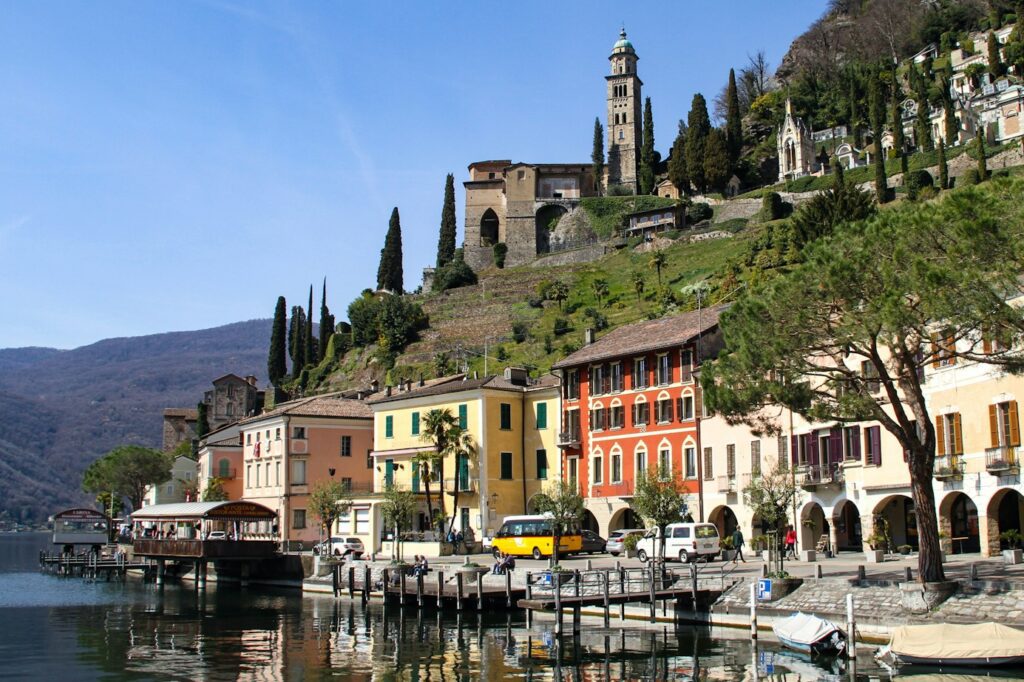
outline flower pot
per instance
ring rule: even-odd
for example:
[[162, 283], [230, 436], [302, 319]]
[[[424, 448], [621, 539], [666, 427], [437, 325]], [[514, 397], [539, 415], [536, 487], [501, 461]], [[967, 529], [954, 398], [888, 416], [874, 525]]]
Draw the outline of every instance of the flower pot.
[[865, 550], [865, 559], [867, 563], [882, 563], [885, 558], [885, 554], [884, 550]]
[[462, 575], [463, 579], [466, 584], [475, 584], [479, 580], [481, 576], [489, 572], [490, 569], [483, 567], [471, 567], [463, 566], [458, 569], [458, 573]]
[[804, 550], [799, 553], [800, 560], [806, 562], [816, 562], [816, 550]]
[[735, 558], [737, 554], [736, 550], [727, 549], [729, 550], [722, 550], [722, 557], [723, 561], [731, 561]]
[[1022, 549], [1008, 549], [1006, 550], [1002, 550], [1002, 556], [1004, 564], [1013, 565], [1022, 564]]

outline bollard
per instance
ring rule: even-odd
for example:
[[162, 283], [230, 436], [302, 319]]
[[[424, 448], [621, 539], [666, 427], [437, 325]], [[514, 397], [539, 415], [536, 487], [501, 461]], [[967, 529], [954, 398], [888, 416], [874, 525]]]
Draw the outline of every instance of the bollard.
[[592, 561], [591, 559], [587, 559], [586, 564], [586, 570], [588, 571], [593, 570], [593, 566]]
[[[620, 592], [621, 596], [626, 594], [626, 589], [625, 570], [619, 566], [617, 560], [616, 565], [619, 576]], [[625, 621], [625, 595], [620, 602], [620, 610], [619, 617], [620, 621]]]
[[[526, 572], [526, 576], [525, 599], [528, 601], [532, 600], [532, 577], [530, 572]], [[528, 607], [526, 609], [526, 625], [528, 629], [532, 627], [532, 608]]]
[[[456, 572], [456, 585], [457, 607], [457, 611], [461, 613], [463, 606], [463, 576], [462, 572]], [[478, 575], [478, 581], [482, 578]]]
[[905, 579], [908, 583], [912, 581], [912, 569], [908, 566], [909, 567], [905, 567]]
[[416, 587], [417, 605], [420, 610], [423, 606], [423, 593], [424, 577], [422, 573], [418, 573], [416, 577]]
[[443, 590], [444, 582], [444, 575], [442, 571], [438, 571], [437, 576], [437, 605], [439, 614], [441, 609], [442, 603]]
[[335, 598], [337, 598], [339, 593], [339, 567], [336, 563], [332, 568], [332, 593]]
[[856, 660], [856, 635], [853, 597], [852, 593], [847, 593], [847, 650], [848, 658], [852, 660]]
[[976, 563], [972, 563], [970, 566], [970, 580], [974, 581], [978, 580], [978, 567]]
[[576, 600], [573, 609], [573, 636], [578, 637], [580, 633], [581, 609], [581, 602], [580, 598], [581, 592], [581, 575], [578, 569], [574, 570], [575, 594]]
[[348, 590], [349, 598], [352, 599], [354, 594], [355, 567], [350, 565], [348, 575]]
[[762, 570], [762, 578], [767, 578], [768, 576], [769, 569], [768, 564], [763, 564], [761, 568]]
[[857, 570], [858, 580], [866, 580], [866, 573], [864, 565], [858, 565]]
[[756, 590], [756, 585], [752, 583], [750, 586], [750, 634], [751, 640], [756, 641], [757, 637]]
[[652, 623], [656, 622], [656, 592], [655, 577], [656, 573], [655, 564], [656, 562], [653, 558], [650, 562], [649, 589], [650, 607], [650, 622]]
[[401, 569], [400, 578], [400, 606], [405, 607], [406, 585], [406, 571]]
[[389, 586], [390, 582], [390, 570], [386, 568], [382, 572], [382, 584], [383, 600], [386, 605], [387, 599]]
[[483, 592], [482, 587], [483, 577], [481, 574], [476, 581], [476, 590], [477, 608], [478, 612], [482, 612], [483, 608]]
[[511, 571], [506, 570], [504, 575], [505, 579], [505, 583], [506, 599], [507, 608], [511, 609], [513, 605], [512, 602], [511, 579]]
[[822, 578], [822, 565], [820, 564], [815, 564], [815, 578], [820, 579]]
[[364, 604], [368, 603], [370, 594], [371, 574], [371, 569], [369, 565], [364, 567], [363, 592], [363, 602]]
[[554, 590], [556, 617], [556, 635], [560, 638], [562, 634], [562, 623], [561, 586], [561, 582], [560, 578], [561, 572], [549, 572], [552, 586]]

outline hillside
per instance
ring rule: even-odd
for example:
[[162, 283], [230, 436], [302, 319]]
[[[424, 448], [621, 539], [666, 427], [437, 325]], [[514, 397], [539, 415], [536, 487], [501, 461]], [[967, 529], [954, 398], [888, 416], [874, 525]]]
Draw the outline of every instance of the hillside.
[[0, 350], [0, 508], [20, 518], [45, 518], [55, 507], [85, 501], [79, 490], [81, 473], [92, 460], [116, 445], [127, 442], [159, 447], [163, 407], [196, 405], [212, 379], [228, 372], [265, 377], [267, 343], [270, 331], [270, 320], [255, 320], [204, 330], [105, 340], [69, 351], [36, 348]]

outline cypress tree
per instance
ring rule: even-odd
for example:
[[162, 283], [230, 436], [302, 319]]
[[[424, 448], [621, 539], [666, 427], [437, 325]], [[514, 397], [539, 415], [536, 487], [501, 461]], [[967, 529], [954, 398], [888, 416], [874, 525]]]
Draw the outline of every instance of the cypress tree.
[[679, 121], [678, 132], [672, 147], [670, 157], [668, 163], [668, 176], [670, 180], [680, 193], [688, 193], [689, 189], [689, 180], [687, 166], [685, 149], [686, 143], [686, 129], [683, 121]]
[[888, 199], [888, 190], [884, 156], [882, 152], [882, 139], [885, 111], [883, 95], [877, 78], [872, 77], [869, 81], [869, 114], [872, 131], [874, 149], [873, 160], [876, 196], [878, 203], [885, 203]]
[[920, 74], [915, 66], [911, 64], [911, 72], [915, 85], [915, 92], [917, 107], [916, 127], [919, 151], [930, 152], [934, 146], [929, 115], [930, 111], [930, 104], [928, 98], [928, 82], [926, 77]]
[[731, 167], [735, 169], [743, 146], [742, 131], [742, 125], [739, 107], [738, 94], [735, 78], [734, 69], [730, 69], [726, 96], [727, 104], [726, 127], [726, 139]]
[[1005, 68], [1000, 57], [999, 43], [994, 32], [990, 31], [987, 38], [987, 48], [988, 70], [994, 80], [1005, 74]]
[[326, 276], [323, 282], [322, 299], [320, 311], [318, 354], [322, 359], [326, 352], [330, 340], [334, 333], [335, 325], [334, 317], [330, 312], [326, 300], [327, 295], [326, 290]]
[[197, 439], [203, 439], [211, 430], [208, 418], [208, 408], [205, 402], [199, 402], [197, 405], [197, 410], [196, 433]]
[[956, 106], [950, 91], [950, 81], [949, 77], [944, 75], [941, 79], [941, 89], [944, 114], [945, 140], [947, 144], [951, 145], [956, 144], [959, 140], [960, 124], [955, 114]]
[[453, 174], [447, 174], [446, 179], [436, 264], [438, 270], [453, 260], [456, 247], [456, 212]]
[[287, 373], [286, 342], [286, 304], [284, 296], [279, 296], [276, 304], [272, 327], [268, 360], [268, 376], [271, 383], [276, 386]]
[[402, 243], [400, 220], [398, 208], [396, 206], [392, 212], [380, 260], [377, 277], [377, 288], [399, 294], [404, 293], [403, 284]]
[[850, 86], [848, 96], [850, 127], [851, 134], [854, 146], [859, 146], [860, 132], [860, 116], [856, 76], [851, 70], [848, 77]]
[[604, 134], [603, 127], [598, 117], [595, 117], [593, 136], [592, 157], [592, 170], [594, 178], [595, 190], [599, 197], [602, 193], [602, 182], [605, 156], [604, 153]]
[[685, 154], [687, 161], [687, 169], [690, 182], [702, 193], [706, 191], [707, 185], [704, 173], [705, 145], [711, 128], [705, 98], [698, 92], [693, 98], [687, 121], [687, 129]]
[[306, 364], [317, 365], [318, 361], [314, 344], [313, 333], [312, 313], [313, 305], [313, 286], [310, 284], [308, 307], [309, 314], [307, 318], [304, 332], [304, 355]]
[[988, 175], [986, 153], [984, 142], [984, 138], [980, 129], [976, 133], [978, 152], [977, 170], [978, 168], [979, 181], [984, 181], [988, 179]]
[[653, 117], [650, 97], [646, 97], [644, 106], [641, 157], [638, 194], [650, 194], [653, 189], [655, 174], [655, 149]]
[[705, 180], [709, 188], [722, 191], [730, 175], [730, 167], [726, 136], [720, 129], [712, 129], [705, 144], [704, 170]]
[[945, 190], [949, 189], [949, 182], [948, 167], [945, 152], [945, 143], [940, 139], [937, 149], [939, 177], [939, 183], [940, 189]]
[[899, 96], [900, 92], [899, 85], [895, 83], [894, 88], [894, 92], [892, 100], [891, 123], [893, 131], [893, 135], [894, 149], [896, 154], [901, 155], [905, 149], [905, 138], [902, 121], [902, 110], [900, 105]]
[[292, 362], [292, 377], [297, 378], [305, 364], [305, 329], [306, 319], [304, 309], [300, 306], [293, 306], [291, 322], [289, 333], [289, 349]]

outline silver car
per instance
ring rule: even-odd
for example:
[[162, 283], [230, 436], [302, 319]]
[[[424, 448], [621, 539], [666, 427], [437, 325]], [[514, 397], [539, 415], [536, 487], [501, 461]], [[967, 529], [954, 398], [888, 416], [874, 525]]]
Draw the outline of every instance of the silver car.
[[358, 559], [364, 552], [364, 546], [360, 538], [335, 536], [326, 541], [320, 543], [313, 548], [313, 553], [325, 555], [344, 556], [350, 555]]
[[642, 538], [646, 531], [643, 529], [619, 529], [611, 532], [607, 541], [606, 547], [606, 551], [613, 556], [617, 556], [625, 551], [625, 547], [624, 542], [626, 537], [630, 535], [636, 535]]

